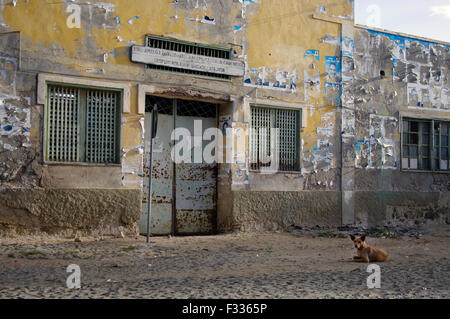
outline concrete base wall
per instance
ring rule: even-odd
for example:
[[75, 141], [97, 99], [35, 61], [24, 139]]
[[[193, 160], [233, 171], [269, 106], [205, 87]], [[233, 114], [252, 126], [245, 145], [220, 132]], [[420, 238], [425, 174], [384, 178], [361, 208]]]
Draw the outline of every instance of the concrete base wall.
[[233, 210], [232, 217], [227, 219], [218, 229], [222, 231], [239, 230], [243, 231], [260, 230], [267, 230], [271, 231], [287, 229], [290, 225], [339, 225], [341, 220], [341, 197], [340, 192], [312, 192], [308, 191], [296, 192], [273, 192], [238, 191], [233, 192], [232, 201]]
[[379, 226], [402, 226], [406, 227], [426, 225], [431, 223], [444, 224], [450, 224], [450, 193], [446, 192], [386, 192], [380, 191], [376, 192], [366, 191], [355, 192], [355, 210], [356, 224], [368, 227]]
[[[243, 231], [262, 230], [274, 231], [288, 229], [291, 225], [302, 226], [331, 226], [336, 227], [342, 225], [342, 197], [340, 191], [316, 191], [282, 192], [234, 191], [227, 197], [228, 201], [227, 206], [233, 210], [230, 215], [230, 209], [225, 210], [226, 214], [218, 213], [219, 231], [223, 232], [237, 230]], [[409, 192], [355, 191], [354, 195], [355, 203], [355, 225], [364, 227], [385, 226], [399, 226], [408, 227], [435, 224], [450, 224], [450, 194], [446, 192]]]
[[[93, 236], [127, 234], [137, 234], [137, 223], [141, 216], [141, 190], [137, 189], [7, 189], [0, 192], [0, 236], [39, 234], [45, 233], [58, 236], [89, 235]], [[239, 191], [232, 191], [218, 204], [218, 232], [266, 230], [270, 231], [285, 230], [292, 226], [329, 226], [336, 227], [342, 225], [342, 197], [340, 191], [309, 191], [287, 192]], [[432, 224], [450, 224], [450, 194], [446, 192], [417, 192], [355, 191], [354, 195], [355, 207], [355, 225], [367, 227], [380, 226], [407, 227], [426, 226]]]
[[7, 236], [17, 234], [17, 235], [38, 234], [44, 233], [61, 236], [70, 236], [76, 233], [86, 235], [118, 235], [121, 231], [127, 234], [137, 234], [137, 223], [141, 214], [141, 189], [46, 189], [38, 188], [36, 189], [5, 189], [0, 194], [0, 235]]

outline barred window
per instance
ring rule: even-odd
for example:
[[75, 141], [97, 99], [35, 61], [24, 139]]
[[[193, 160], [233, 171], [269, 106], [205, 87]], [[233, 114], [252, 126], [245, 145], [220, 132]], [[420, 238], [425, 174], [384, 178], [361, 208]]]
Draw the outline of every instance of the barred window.
[[[229, 49], [216, 47], [200, 44], [155, 36], [147, 35], [146, 38], [146, 46], [161, 49], [192, 54], [231, 60], [231, 50]], [[224, 74], [199, 71], [192, 70], [159, 65], [147, 64], [146, 67], [150, 69], [179, 73], [184, 74], [189, 74], [230, 80], [231, 76]]]
[[446, 122], [430, 120], [403, 119], [402, 142], [402, 169], [414, 170], [437, 171], [447, 171], [450, 169], [449, 154], [449, 148], [450, 122]]
[[119, 111], [121, 93], [117, 91], [50, 85], [48, 87], [46, 114], [46, 160], [50, 162], [64, 162], [109, 163], [118, 163], [119, 157]]
[[251, 109], [250, 142], [250, 168], [253, 170], [259, 170], [264, 169], [283, 171], [300, 171], [300, 136], [301, 110], [293, 109], [269, 107], [253, 105]]

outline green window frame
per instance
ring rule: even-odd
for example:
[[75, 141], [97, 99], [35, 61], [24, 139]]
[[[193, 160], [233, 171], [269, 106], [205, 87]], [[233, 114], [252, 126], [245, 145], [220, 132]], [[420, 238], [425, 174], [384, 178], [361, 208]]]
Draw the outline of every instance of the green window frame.
[[449, 157], [450, 147], [450, 121], [404, 118], [402, 124], [402, 170], [408, 170], [431, 171], [450, 171], [450, 161]]
[[81, 163], [104, 164], [119, 164], [120, 158], [120, 147], [119, 143], [120, 127], [121, 91], [119, 90], [78, 87], [50, 83], [47, 87], [47, 101], [45, 113], [45, 161], [57, 163]]
[[268, 168], [272, 167], [272, 162], [263, 159], [263, 156], [270, 156], [275, 155], [276, 148], [273, 144], [275, 139], [274, 132], [270, 129], [278, 129], [279, 142], [278, 153], [278, 166], [278, 171], [285, 172], [299, 172], [301, 168], [300, 151], [301, 153], [301, 138], [300, 134], [301, 128], [301, 109], [288, 108], [260, 105], [250, 105], [251, 120], [250, 123], [250, 150], [249, 154], [250, 170], [254, 171], [258, 171], [264, 168]]

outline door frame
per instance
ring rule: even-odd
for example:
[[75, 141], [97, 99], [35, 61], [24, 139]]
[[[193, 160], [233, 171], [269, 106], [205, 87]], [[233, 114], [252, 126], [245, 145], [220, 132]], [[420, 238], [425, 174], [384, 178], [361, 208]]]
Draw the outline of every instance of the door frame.
[[[173, 111], [174, 129], [176, 126], [176, 100], [187, 100], [211, 103], [212, 104], [216, 104], [216, 128], [219, 124], [219, 105], [234, 102], [230, 95], [215, 93], [192, 88], [191, 86], [175, 90], [178, 92], [183, 91], [189, 91], [190, 94], [173, 94], [174, 89], [163, 86], [158, 86], [139, 84], [138, 87], [138, 113], [145, 116], [146, 102], [146, 96], [150, 95], [174, 100]], [[173, 236], [177, 234], [176, 229], [176, 164], [173, 163], [172, 198], [172, 216], [171, 235]], [[215, 170], [215, 180], [216, 192], [214, 200], [215, 200], [215, 220], [212, 234], [216, 234], [218, 230], [218, 207], [219, 193], [218, 176], [219, 164], [217, 164]], [[149, 196], [149, 204], [152, 201], [151, 196]], [[190, 95], [195, 93], [195, 97]]]

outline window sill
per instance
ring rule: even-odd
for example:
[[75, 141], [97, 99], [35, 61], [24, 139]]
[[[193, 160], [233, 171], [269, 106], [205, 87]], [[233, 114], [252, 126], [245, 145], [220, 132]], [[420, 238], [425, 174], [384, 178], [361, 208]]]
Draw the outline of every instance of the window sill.
[[296, 175], [302, 175], [304, 174], [300, 171], [285, 171], [267, 172], [262, 172], [259, 170], [249, 170], [249, 173], [260, 175], [270, 175], [279, 174]]
[[450, 172], [450, 170], [444, 171], [440, 171], [422, 170], [404, 169], [399, 170], [403, 173], [420, 173], [443, 174], [449, 174]]
[[115, 164], [111, 163], [107, 164], [95, 163], [73, 162], [52, 162], [44, 161], [43, 164], [45, 166], [72, 166], [91, 167], [120, 167], [123, 165], [119, 164]]

